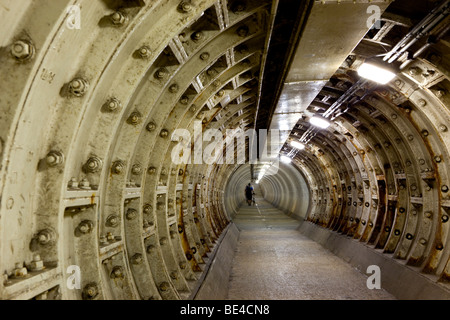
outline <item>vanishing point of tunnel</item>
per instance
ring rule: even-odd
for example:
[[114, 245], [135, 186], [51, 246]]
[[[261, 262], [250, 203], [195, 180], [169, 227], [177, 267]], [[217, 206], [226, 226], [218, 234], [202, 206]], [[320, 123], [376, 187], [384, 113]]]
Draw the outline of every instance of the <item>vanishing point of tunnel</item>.
[[450, 0], [0, 0], [0, 300], [349, 300], [450, 300]]

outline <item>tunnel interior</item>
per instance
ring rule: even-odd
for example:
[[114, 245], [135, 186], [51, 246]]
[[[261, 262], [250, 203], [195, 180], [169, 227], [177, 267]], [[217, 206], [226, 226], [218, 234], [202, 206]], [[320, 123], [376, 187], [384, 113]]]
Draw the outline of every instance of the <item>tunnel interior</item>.
[[[393, 282], [387, 286], [397, 297], [450, 298], [450, 247], [449, 228], [450, 200], [450, 93], [450, 1], [422, 0], [282, 0], [99, 0], [19, 1], [1, 0], [0, 9], [0, 121], [0, 299], [96, 300], [113, 299], [174, 300], [194, 298], [207, 272], [215, 282], [212, 261], [232, 252], [228, 243], [236, 230], [234, 223], [245, 203], [244, 186], [252, 182], [257, 196], [301, 223], [300, 231], [344, 257], [352, 252], [354, 264], [368, 264], [375, 255]], [[357, 70], [371, 60], [391, 67], [395, 76], [384, 85], [363, 78]], [[82, 275], [76, 288], [68, 284], [68, 277], [78, 272]], [[326, 128], [317, 128], [310, 120], [318, 117], [328, 123]]]

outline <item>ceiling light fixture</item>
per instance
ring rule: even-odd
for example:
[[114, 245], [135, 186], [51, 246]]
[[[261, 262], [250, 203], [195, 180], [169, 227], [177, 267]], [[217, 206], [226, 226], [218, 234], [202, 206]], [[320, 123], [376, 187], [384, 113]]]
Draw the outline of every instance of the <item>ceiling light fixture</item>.
[[280, 156], [280, 159], [283, 163], [290, 164], [292, 160], [290, 157], [286, 156]]
[[369, 62], [365, 62], [359, 67], [358, 72], [359, 76], [381, 84], [386, 84], [392, 80], [395, 76], [395, 73], [391, 71], [388, 67], [384, 67], [384, 66], [377, 63]]
[[293, 147], [297, 149], [301, 150], [305, 149], [305, 145], [303, 143], [296, 141], [292, 141], [291, 140], [290, 145]]
[[320, 116], [314, 115], [316, 116], [312, 116], [309, 121], [311, 124], [320, 128], [324, 129], [328, 128], [331, 124], [328, 120]]

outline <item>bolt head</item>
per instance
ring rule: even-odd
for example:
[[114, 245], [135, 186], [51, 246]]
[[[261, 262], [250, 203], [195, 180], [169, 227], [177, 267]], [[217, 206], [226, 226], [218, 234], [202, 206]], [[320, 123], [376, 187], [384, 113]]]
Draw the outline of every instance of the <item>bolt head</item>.
[[193, 8], [191, 3], [188, 1], [182, 1], [179, 6], [179, 10], [183, 13], [187, 13], [191, 12]]
[[11, 47], [10, 51], [12, 56], [17, 60], [21, 62], [24, 62], [31, 59], [34, 54], [34, 48], [31, 44], [31, 43], [25, 40], [18, 40], [11, 45]]
[[122, 12], [117, 11], [110, 15], [111, 22], [116, 26], [120, 26], [124, 24], [126, 22], [127, 18]]

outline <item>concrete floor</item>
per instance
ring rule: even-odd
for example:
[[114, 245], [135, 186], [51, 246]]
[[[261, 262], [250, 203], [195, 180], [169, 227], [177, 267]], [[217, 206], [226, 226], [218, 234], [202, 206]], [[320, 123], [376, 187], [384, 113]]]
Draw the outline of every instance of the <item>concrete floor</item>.
[[369, 290], [366, 285], [367, 276], [354, 269], [347, 263], [324, 248], [319, 244], [302, 235], [296, 230], [299, 225], [298, 221], [287, 216], [264, 200], [258, 198], [256, 206], [242, 206], [234, 220], [237, 226], [241, 231], [231, 273], [228, 296], [230, 300], [246, 299], [269, 300], [298, 300], [321, 299], [332, 300], [353, 299], [365, 300], [396, 299], [384, 290]]

